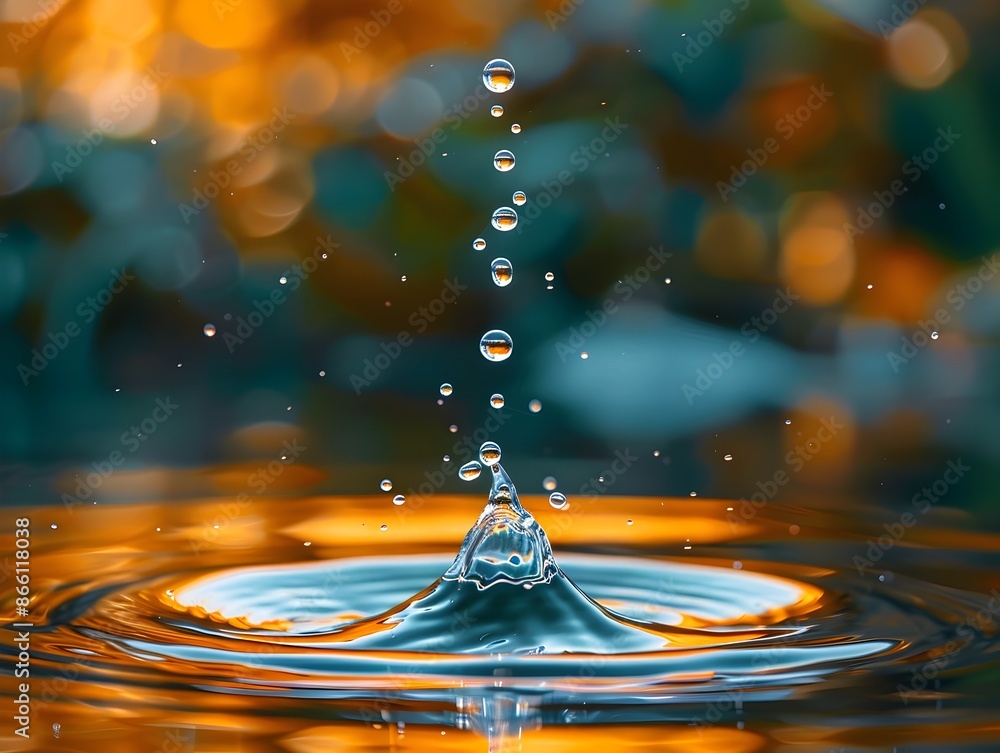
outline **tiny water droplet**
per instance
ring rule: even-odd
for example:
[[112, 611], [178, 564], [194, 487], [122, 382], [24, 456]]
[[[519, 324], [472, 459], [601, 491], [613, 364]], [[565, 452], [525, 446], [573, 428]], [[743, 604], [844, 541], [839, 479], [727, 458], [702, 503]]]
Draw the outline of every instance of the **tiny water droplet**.
[[382, 531], [386, 531], [388, 527], [388, 526], [384, 524], [380, 526], [380, 530]]
[[567, 500], [566, 496], [560, 492], [555, 491], [550, 494], [549, 501], [551, 506], [556, 509], [562, 509], [566, 506]]
[[453, 424], [449, 426], [449, 431], [452, 433], [457, 433], [458, 429], [457, 425]]
[[503, 172], [509, 172], [515, 165], [515, 158], [512, 152], [503, 148], [494, 155], [494, 165], [497, 170]]
[[380, 487], [382, 490], [387, 492], [391, 490], [393, 485], [390, 479], [386, 478], [380, 482]]
[[459, 470], [459, 475], [463, 480], [468, 481], [475, 480], [480, 476], [482, 469], [482, 465], [477, 461], [470, 461], [462, 466]]
[[557, 482], [555, 478], [551, 476], [543, 478], [543, 488], [547, 491], [551, 491], [555, 489], [557, 485]]
[[405, 496], [402, 494], [396, 494], [393, 499], [393, 504], [397, 506], [402, 506], [405, 502]]
[[451, 458], [450, 459], [450, 455], [446, 454], [442, 458], [444, 462], [450, 462]]
[[453, 386], [449, 383], [443, 383], [440, 387], [440, 394], [444, 396], [450, 396], [453, 392]]
[[283, 276], [279, 278], [279, 283], [283, 285], [287, 283], [287, 278], [284, 276]]
[[515, 123], [511, 125], [511, 132], [515, 134], [519, 134], [521, 132], [521, 128], [520, 124]]
[[493, 227], [501, 231], [508, 231], [513, 229], [517, 226], [518, 218], [516, 213], [512, 208], [506, 207], [501, 207], [494, 211], [491, 220]]
[[540, 401], [536, 399], [530, 401], [529, 406], [529, 410], [533, 413], [538, 413], [542, 409], [542, 405]]
[[785, 422], [786, 425], [790, 425], [792, 423], [791, 419], [786, 419]]
[[504, 109], [501, 105], [493, 105], [490, 110], [492, 117], [500, 117], [503, 115]]
[[401, 277], [401, 281], [405, 282], [407, 280], [407, 276], [406, 275], [402, 275]]
[[497, 362], [505, 360], [511, 355], [513, 345], [511, 337], [505, 332], [498, 329], [488, 331], [482, 337], [480, 343], [480, 349], [484, 357], [491, 361]]
[[487, 441], [482, 444], [480, 448], [480, 458], [483, 463], [488, 466], [493, 466], [500, 461], [501, 455], [501, 450], [498, 444], [491, 441]]
[[724, 457], [724, 460], [727, 461], [731, 461], [733, 458], [734, 457], [730, 454], [726, 454]]
[[483, 79], [484, 83], [489, 90], [496, 93], [502, 93], [507, 91], [514, 85], [515, 72], [511, 63], [503, 59], [493, 59], [486, 64], [483, 71]]
[[661, 453], [659, 450], [657, 450], [653, 452], [653, 456], [656, 457], [660, 457]]
[[61, 723], [53, 723], [52, 726], [53, 735], [57, 738], [59, 737], [61, 729]]
[[476, 250], [484, 250], [487, 244], [485, 240], [481, 238], [476, 238], [473, 242], [473, 248]]
[[206, 323], [203, 328], [203, 332], [205, 336], [210, 337], [214, 337], [217, 331], [215, 325], [211, 323]]
[[491, 396], [490, 401], [491, 406], [498, 409], [503, 407], [505, 403], [504, 396], [498, 393], [496, 393]]
[[580, 353], [580, 358], [583, 360], [587, 360], [589, 357], [589, 353], [585, 351]]
[[634, 525], [633, 524], [633, 520], [632, 519], [628, 519], [627, 521], [627, 525], [630, 526]]
[[931, 333], [931, 339], [936, 340], [939, 338], [939, 333], [935, 331]]
[[873, 285], [868, 283], [867, 288], [869, 290], [873, 289]]
[[669, 285], [672, 281], [671, 278], [667, 277], [666, 279], [665, 277], [664, 283]]
[[56, 530], [58, 527], [58, 525], [53, 523], [50, 526], [51, 529]]
[[938, 208], [944, 210], [946, 205], [944, 203], [940, 203]]
[[550, 272], [546, 272], [544, 277], [546, 281], [550, 281], [554, 280], [554, 273]]
[[517, 191], [512, 195], [512, 200], [515, 206], [523, 206], [526, 202], [526, 194], [522, 191]]
[[507, 286], [512, 280], [512, 264], [508, 259], [500, 257], [493, 260], [491, 264], [491, 272], [494, 283], [498, 286], [503, 287]]
[[319, 372], [319, 376], [321, 377], [325, 377], [326, 373], [323, 369]]

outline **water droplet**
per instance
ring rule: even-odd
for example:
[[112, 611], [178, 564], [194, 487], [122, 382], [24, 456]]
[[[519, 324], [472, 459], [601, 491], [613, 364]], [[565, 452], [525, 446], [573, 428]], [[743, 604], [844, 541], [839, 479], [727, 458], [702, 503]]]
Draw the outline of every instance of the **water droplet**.
[[405, 502], [405, 496], [402, 494], [396, 494], [393, 499], [393, 504], [397, 506], [402, 506]]
[[402, 275], [401, 277], [401, 281], [405, 282], [407, 279], [406, 275]]
[[491, 220], [493, 227], [501, 231], [507, 231], [511, 230], [516, 226], [518, 219], [516, 212], [512, 208], [506, 207], [499, 207], [493, 214]]
[[482, 465], [477, 461], [470, 461], [462, 466], [459, 470], [459, 475], [463, 480], [468, 481], [475, 480], [480, 476], [482, 469]]
[[628, 519], [627, 521], [627, 525], [630, 526], [634, 525], [633, 524], [633, 520], [632, 519]]
[[868, 283], [867, 288], [869, 290], [873, 289], [873, 285]]
[[382, 490], [387, 492], [391, 490], [393, 485], [390, 479], [386, 478], [380, 482], [380, 487]]
[[501, 59], [493, 59], [485, 65], [483, 72], [483, 79], [484, 83], [489, 90], [496, 93], [502, 93], [507, 91], [514, 85], [515, 72], [513, 67], [507, 60]]
[[731, 461], [733, 458], [734, 457], [730, 454], [726, 454], [724, 457], [724, 460], [727, 461]]
[[58, 525], [53, 523], [50, 526], [51, 529], [56, 530], [58, 527]]
[[580, 353], [580, 358], [583, 360], [587, 360], [589, 357], [589, 353], [585, 351]]
[[503, 395], [496, 393], [491, 396], [490, 401], [491, 406], [498, 409], [503, 407], [505, 402]]
[[522, 191], [518, 191], [513, 194], [512, 199], [513, 203], [517, 206], [523, 206], [526, 202], [526, 194]]
[[453, 392], [453, 386], [449, 383], [443, 383], [440, 387], [440, 394], [444, 396], [450, 396]]
[[457, 433], [458, 429], [457, 425], [453, 424], [449, 426], [449, 431], [452, 433]]
[[664, 279], [665, 284], [671, 284], [671, 278], [668, 277]]
[[486, 359], [494, 362], [506, 360], [511, 354], [513, 345], [511, 337], [504, 331], [496, 329], [489, 331], [482, 336], [480, 343], [480, 350]]
[[554, 274], [551, 272], [546, 272], [545, 275], [545, 279], [546, 281], [550, 281], [554, 280]]
[[936, 340], [939, 338], [939, 333], [935, 331], [931, 333], [931, 339]]
[[451, 458], [450, 459], [450, 455], [446, 454], [442, 458], [444, 462], [450, 462]]
[[203, 328], [203, 332], [205, 336], [210, 337], [214, 337], [217, 331], [215, 325], [211, 323], [206, 323]]
[[287, 278], [284, 276], [283, 276], [279, 278], [279, 283], [283, 285], [287, 283]]
[[493, 260], [491, 264], [491, 271], [493, 280], [496, 285], [502, 287], [507, 286], [512, 280], [512, 264], [508, 259], [501, 257]]
[[326, 373], [323, 369], [319, 372], [319, 376], [321, 377], [325, 377]]
[[509, 172], [515, 165], [515, 158], [512, 152], [503, 148], [494, 155], [494, 165], [497, 170], [503, 172]]
[[386, 531], [388, 527], [388, 526], [384, 524], [380, 526], [380, 530], [382, 531]]
[[551, 506], [556, 509], [563, 509], [567, 503], [567, 499], [565, 495], [560, 492], [555, 491], [550, 494], [549, 501]]
[[656, 457], [660, 457], [661, 453], [659, 450], [657, 450], [653, 452], [653, 456]]
[[540, 401], [536, 399], [529, 402], [529, 410], [533, 413], [538, 413], [542, 409], [542, 405]]
[[547, 491], [551, 491], [555, 489], [557, 485], [557, 482], [555, 478], [551, 476], [543, 478], [543, 488]]
[[483, 238], [478, 238], [473, 241], [473, 248], [476, 250], [484, 250], [486, 247], [486, 242]]
[[511, 125], [511, 132], [515, 134], [519, 134], [521, 131], [521, 127], [519, 124], [515, 123]]
[[793, 524], [789, 526], [789, 533], [792, 535], [798, 535], [801, 529], [797, 524]]
[[501, 457], [501, 450], [498, 444], [491, 441], [487, 441], [482, 444], [480, 450], [480, 460], [486, 465], [491, 467], [498, 463]]
[[[157, 144], [157, 140], [155, 138], [151, 138], [150, 140], [150, 144], [152, 145], [156, 145]], [[943, 209], [943, 204], [942, 207]]]
[[61, 723], [53, 723], [52, 726], [53, 735], [57, 738], [59, 737], [61, 729]]
[[492, 117], [500, 117], [503, 115], [504, 109], [501, 105], [493, 105], [490, 110]]
[[785, 422], [786, 425], [790, 425], [792, 423], [791, 419], [786, 419]]
[[944, 203], [940, 203], [938, 208], [944, 210], [946, 205]]

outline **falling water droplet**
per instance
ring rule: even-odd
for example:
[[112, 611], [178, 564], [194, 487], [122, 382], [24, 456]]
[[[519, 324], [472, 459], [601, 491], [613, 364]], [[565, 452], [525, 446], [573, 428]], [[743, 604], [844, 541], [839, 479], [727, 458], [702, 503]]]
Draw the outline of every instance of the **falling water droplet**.
[[790, 425], [792, 423], [791, 419], [786, 419], [785, 422], [786, 425]]
[[529, 410], [533, 413], [538, 413], [542, 409], [542, 405], [540, 401], [536, 399], [530, 401], [529, 406]]
[[450, 396], [453, 392], [453, 386], [449, 383], [443, 383], [439, 389], [441, 395], [446, 396]]
[[496, 169], [502, 172], [507, 172], [513, 169], [515, 165], [515, 158], [512, 152], [503, 148], [495, 154], [493, 162]]
[[506, 360], [511, 354], [513, 345], [511, 337], [504, 331], [496, 329], [489, 331], [482, 336], [480, 343], [480, 350], [486, 359], [494, 362]]
[[491, 270], [493, 281], [497, 286], [504, 287], [508, 285], [512, 280], [512, 264], [508, 259], [501, 257], [493, 260], [491, 264]]
[[493, 466], [501, 460], [501, 450], [498, 444], [491, 441], [487, 441], [482, 444], [480, 450], [480, 458], [483, 463], [488, 466]]
[[455, 434], [453, 433], [457, 433], [458, 429], [457, 425], [453, 424], [449, 426], [449, 432]]
[[498, 409], [503, 407], [505, 403], [504, 396], [498, 393], [496, 393], [491, 396], [490, 401], [491, 406]]
[[518, 219], [516, 212], [512, 208], [506, 207], [499, 207], [493, 214], [491, 220], [493, 227], [501, 231], [508, 231], [516, 227]]
[[556, 509], [563, 509], [567, 503], [567, 499], [565, 495], [560, 492], [555, 491], [550, 494], [549, 501], [551, 506]]
[[203, 328], [203, 332], [205, 336], [210, 337], [214, 337], [217, 331], [215, 325], [211, 323], [206, 323]]
[[386, 531], [388, 527], [388, 526], [384, 524], [380, 526], [380, 530], [382, 531]]
[[54, 737], [58, 738], [60, 734], [61, 728], [61, 723], [53, 723], [52, 728], [53, 733]]
[[462, 466], [459, 470], [459, 475], [463, 480], [468, 481], [474, 480], [480, 476], [482, 469], [482, 465], [477, 461], [470, 461]]
[[473, 248], [476, 250], [484, 250], [486, 247], [486, 242], [483, 238], [478, 238], [473, 241]]
[[393, 499], [393, 504], [397, 506], [402, 506], [405, 502], [405, 496], [402, 494], [396, 494]]
[[936, 340], [939, 338], [939, 333], [935, 331], [931, 333], [931, 339]]
[[511, 125], [511, 132], [515, 134], [519, 134], [521, 131], [521, 127], [519, 124], [515, 123]]
[[526, 202], [526, 194], [522, 191], [518, 191], [513, 194], [512, 199], [513, 203], [517, 206], [523, 206]]
[[551, 476], [543, 478], [543, 488], [547, 491], [551, 491], [555, 489], [557, 485], [557, 482], [555, 478]]
[[664, 283], [669, 285], [672, 281], [671, 278], [667, 277], [666, 279], [665, 277]]
[[585, 351], [580, 353], [580, 358], [583, 360], [587, 360], [589, 357], [589, 353]]
[[283, 276], [279, 278], [279, 283], [283, 285], [287, 283], [287, 278], [284, 276]]
[[405, 282], [407, 280], [407, 276], [406, 275], [402, 275], [401, 277], [401, 281]]
[[724, 457], [724, 460], [727, 461], [731, 461], [733, 458], [734, 457], [730, 454], [726, 454]]
[[490, 110], [492, 117], [500, 117], [503, 115], [504, 109], [501, 105], [493, 105]]
[[550, 281], [554, 280], [554, 274], [551, 272], [546, 272], [545, 275], [545, 279], [546, 281]]
[[493, 59], [485, 65], [483, 72], [483, 79], [484, 83], [489, 90], [496, 93], [502, 93], [507, 91], [514, 85], [515, 72], [513, 66], [507, 60], [501, 59]]
[[380, 487], [382, 490], [387, 492], [391, 490], [393, 485], [390, 479], [386, 478], [380, 482]]

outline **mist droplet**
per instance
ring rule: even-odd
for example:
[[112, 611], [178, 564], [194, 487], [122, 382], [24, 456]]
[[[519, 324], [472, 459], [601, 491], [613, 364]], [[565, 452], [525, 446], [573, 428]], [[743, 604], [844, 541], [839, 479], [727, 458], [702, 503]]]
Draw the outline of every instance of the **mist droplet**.
[[444, 383], [439, 387], [440, 394], [444, 396], [450, 396], [453, 392], [453, 386], [449, 383]]
[[511, 132], [515, 134], [519, 134], [521, 131], [521, 127], [519, 124], [515, 123], [511, 125]]
[[512, 199], [513, 203], [517, 206], [523, 206], [526, 202], [526, 194], [522, 191], [518, 191], [513, 194]]
[[508, 285], [512, 280], [512, 264], [508, 259], [501, 257], [493, 260], [491, 264], [491, 272], [494, 283], [498, 286], [503, 287]]
[[211, 323], [206, 323], [203, 328], [203, 332], [205, 336], [210, 337], [214, 337], [217, 331], [215, 325]]
[[512, 152], [503, 148], [494, 155], [494, 165], [497, 170], [503, 172], [507, 172], [513, 169], [515, 165], [515, 158]]
[[480, 476], [482, 469], [482, 465], [477, 461], [470, 461], [462, 466], [459, 470], [459, 475], [463, 480], [468, 481], [475, 480]]
[[501, 105], [493, 105], [490, 110], [492, 117], [500, 117], [503, 115], [504, 109]]
[[506, 360], [511, 354], [513, 345], [511, 337], [505, 332], [501, 330], [496, 329], [489, 331], [482, 336], [480, 343], [480, 350], [486, 359], [494, 362]]
[[396, 494], [393, 499], [393, 504], [397, 506], [402, 506], [405, 502], [405, 496], [402, 494]]
[[542, 404], [539, 400], [535, 399], [530, 401], [529, 406], [529, 410], [533, 413], [538, 413], [542, 408]]
[[551, 491], [555, 489], [557, 485], [557, 482], [555, 478], [551, 476], [543, 478], [543, 488], [548, 491]]
[[556, 509], [563, 509], [567, 503], [567, 499], [565, 495], [560, 492], [555, 491], [550, 494], [549, 502], [552, 507]]
[[554, 280], [554, 274], [551, 272], [546, 272], [544, 277], [546, 281], [550, 281]]
[[507, 60], [501, 59], [493, 59], [485, 65], [483, 72], [483, 79], [484, 83], [489, 90], [499, 94], [508, 91], [514, 85], [515, 72], [513, 66]]
[[491, 221], [494, 228], [501, 231], [508, 231], [516, 227], [518, 219], [516, 212], [512, 208], [506, 207], [500, 207], [493, 213]]
[[380, 482], [380, 487], [382, 490], [387, 492], [391, 490], [393, 485], [390, 479], [386, 478]]
[[493, 408], [499, 409], [503, 407], [505, 403], [504, 396], [498, 393], [494, 393], [490, 399], [490, 403]]
[[485, 240], [481, 238], [478, 238], [473, 241], [473, 246], [474, 250], [484, 250], [487, 244]]
[[498, 444], [491, 441], [487, 441], [482, 444], [480, 448], [480, 460], [486, 465], [491, 467], [498, 463], [501, 457], [501, 450]]

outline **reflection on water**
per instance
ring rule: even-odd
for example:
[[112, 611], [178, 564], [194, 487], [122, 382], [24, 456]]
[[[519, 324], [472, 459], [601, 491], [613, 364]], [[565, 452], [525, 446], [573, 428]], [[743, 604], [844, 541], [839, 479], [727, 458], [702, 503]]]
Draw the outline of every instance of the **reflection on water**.
[[[896, 561], [911, 577], [882, 571], [861, 576], [850, 564], [866, 540], [853, 533], [859, 521], [797, 510], [802, 525], [791, 535], [782, 508], [770, 505], [745, 526], [729, 526], [725, 501], [609, 498], [583, 514], [538, 498], [523, 507], [498, 458], [485, 468], [492, 480], [489, 502], [454, 553], [482, 498], [439, 495], [415, 510], [380, 497], [261, 501], [244, 507], [227, 500], [32, 512], [33, 539], [32, 670], [34, 750], [77, 750], [158, 748], [170, 740], [177, 750], [590, 750], [604, 742], [617, 748], [691, 751], [830, 750], [853, 745], [941, 744], [954, 751], [1000, 742], [986, 688], [995, 683], [996, 575], [984, 567], [963, 570], [960, 589], [920, 580], [919, 575], [980, 561], [998, 545], [994, 537], [938, 530], [920, 540], [936, 551], [899, 544]], [[16, 662], [8, 639], [0, 649], [6, 674]]]

